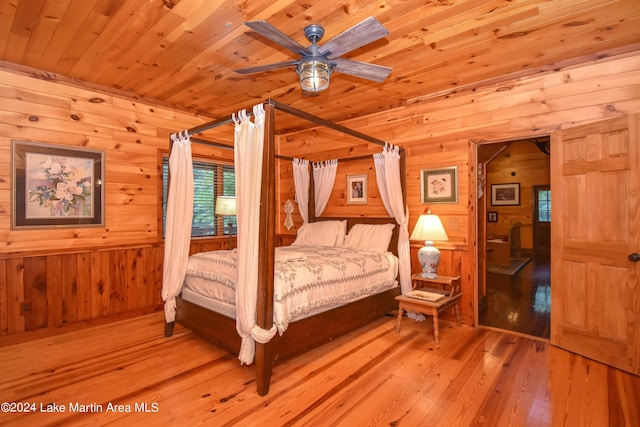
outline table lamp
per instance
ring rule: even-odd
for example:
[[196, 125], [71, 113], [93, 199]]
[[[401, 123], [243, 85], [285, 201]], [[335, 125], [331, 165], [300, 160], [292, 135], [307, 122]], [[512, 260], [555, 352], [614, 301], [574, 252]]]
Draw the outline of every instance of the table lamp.
[[[236, 216], [236, 198], [233, 196], [217, 196], [216, 200], [215, 209], [215, 214], [221, 216]], [[232, 230], [233, 222], [229, 221], [227, 224], [229, 228], [229, 248], [233, 250]]]
[[437, 269], [440, 259], [440, 250], [434, 246], [433, 241], [447, 241], [448, 237], [439, 216], [428, 212], [420, 216], [410, 238], [412, 240], [421, 240], [425, 242], [425, 246], [419, 249], [418, 254], [418, 258], [422, 268], [422, 277], [429, 279], [438, 279]]

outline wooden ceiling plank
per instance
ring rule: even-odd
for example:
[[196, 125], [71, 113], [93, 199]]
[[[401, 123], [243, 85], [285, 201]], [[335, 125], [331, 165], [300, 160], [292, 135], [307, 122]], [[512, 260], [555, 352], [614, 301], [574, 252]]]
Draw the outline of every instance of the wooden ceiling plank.
[[99, 82], [104, 82], [122, 89], [134, 92], [135, 85], [145, 81], [162, 72], [161, 65], [153, 58], [148, 58], [150, 62], [145, 59], [147, 53], [158, 45], [165, 31], [174, 29], [180, 25], [181, 18], [171, 14], [171, 10], [156, 4], [154, 8], [149, 8], [149, 13], [139, 14], [145, 19], [136, 19], [124, 36], [120, 38], [116, 44], [102, 54], [102, 58], [91, 71], [92, 79]]
[[[525, 65], [527, 69], [534, 69], [542, 67], [546, 64], [553, 64], [565, 58], [566, 54], [562, 44], [567, 43], [575, 47], [572, 53], [574, 58], [586, 57], [594, 48], [598, 51], [604, 51], [613, 47], [615, 43], [604, 39], [600, 39], [603, 33], [598, 28], [584, 33], [580, 32], [555, 39], [556, 43], [547, 38], [538, 38], [525, 42], [528, 50], [536, 53], [536, 59]], [[479, 76], [483, 79], [489, 75], [486, 68], [499, 67], [505, 74], [520, 71], [525, 69], [515, 55], [505, 56], [495, 52], [482, 63], [483, 71], [475, 73], [462, 69], [456, 72], [456, 77], [461, 82], [466, 83]], [[636, 25], [640, 24], [640, 17], [636, 21]], [[635, 34], [630, 38], [638, 38]]]
[[[497, 21], [502, 21], [510, 16], [525, 13], [529, 14], [536, 9], [536, 5], [545, 0], [538, 0], [523, 2], [507, 2], [503, 0], [494, 0], [489, 2], [480, 0], [472, 0], [463, 2], [444, 9], [438, 8], [435, 13], [429, 13], [426, 19], [415, 20], [404, 23], [401, 34], [420, 39], [425, 45], [436, 44], [447, 38], [448, 34], [473, 33], [477, 32], [479, 28], [489, 25]], [[430, 7], [423, 7], [413, 13], [421, 15], [424, 9], [430, 9]], [[407, 14], [405, 20], [412, 16]]]
[[51, 40], [64, 15], [70, 4], [70, 0], [46, 0], [42, 12], [41, 17], [36, 25], [26, 48], [26, 52], [23, 60], [26, 65], [34, 66], [38, 64], [43, 55], [46, 51]]
[[[269, 97], [330, 119], [342, 120], [414, 103], [451, 93], [526, 75], [547, 75], [553, 67], [597, 59], [604, 52], [622, 52], [640, 42], [639, 24], [640, 4], [637, 0], [453, 0], [430, 2], [419, 0], [313, 0], [302, 3], [297, 0], [255, 1], [240, 3], [230, 0], [215, 3], [203, 0], [174, 1], [174, 8], [164, 7], [160, 1], [140, 0], [35, 0], [41, 9], [32, 10], [34, 2], [25, 0], [4, 0], [0, 7], [0, 59], [20, 66], [27, 65], [47, 71], [25, 71], [31, 75], [71, 83], [76, 79], [87, 80], [86, 87], [97, 87], [115, 94], [127, 93], [127, 100], [138, 96], [156, 103], [215, 117]], [[309, 23], [319, 23], [325, 27], [327, 40], [368, 16], [375, 16], [392, 32], [387, 37], [344, 55], [352, 59], [392, 67], [393, 71], [383, 83], [373, 83], [336, 73], [328, 90], [315, 97], [303, 96], [295, 72], [287, 69], [239, 77], [233, 70], [243, 65], [264, 64], [291, 58], [282, 49], [247, 30], [241, 23], [246, 20], [265, 19], [295, 39], [304, 42], [302, 30]], [[520, 34], [524, 37], [500, 37]]]
[[[422, 39], [426, 45], [433, 45], [437, 49], [446, 50], [456, 46], [465, 45], [483, 40], [493, 40], [514, 33], [520, 33], [538, 31], [545, 31], [542, 25], [546, 27], [554, 25], [557, 19], [564, 15], [559, 12], [556, 17], [542, 11], [540, 7], [531, 7], [535, 4], [542, 4], [547, 2], [527, 2], [515, 4], [511, 7], [500, 9], [500, 13], [492, 13], [488, 16], [470, 21], [463, 21], [464, 24], [444, 26], [442, 31], [435, 31]], [[555, 1], [556, 9], [562, 9], [559, 5], [564, 0]], [[513, 25], [517, 23], [518, 32], [514, 30]]]
[[[630, 95], [623, 88], [621, 92], [616, 92], [619, 85], [616, 81], [619, 75], [608, 76], [600, 73], [594, 74], [581, 70], [570, 81], [566, 81], [566, 74], [555, 76], [555, 83], [547, 76], [528, 81], [526, 85], [510, 84], [508, 94], [499, 90], [488, 92], [481, 98], [471, 93], [467, 96], [462, 96], [455, 100], [451, 99], [448, 106], [429, 110], [428, 105], [421, 107], [427, 107], [425, 113], [428, 118], [437, 122], [453, 118], [460, 118], [481, 111], [491, 110], [495, 103], [499, 102], [511, 105], [510, 109], [500, 112], [494, 111], [493, 115], [500, 114], [502, 119], [514, 119], [519, 116], [526, 116], [524, 109], [534, 109], [545, 113], [555, 105], [561, 104], [561, 108], [571, 108], [571, 97], [567, 97], [568, 92], [567, 85], [572, 85], [587, 92], [578, 96], [589, 96], [593, 99], [617, 99], [623, 101]], [[640, 63], [635, 57], [626, 63], [618, 64], [621, 78], [630, 85], [639, 80]], [[607, 97], [599, 96], [594, 92], [608, 93]]]
[[145, 14], [154, 8], [161, 7], [158, 3], [142, 2], [135, 0], [121, 0], [118, 4], [114, 3], [110, 9], [103, 13], [99, 11], [91, 11], [97, 13], [100, 18], [101, 24], [99, 30], [95, 32], [96, 37], [92, 37], [92, 41], [86, 48], [86, 50], [75, 65], [69, 72], [73, 77], [81, 79], [88, 79], [89, 76], [112, 49], [119, 44], [120, 40], [129, 32], [130, 24], [132, 21], [132, 17]]
[[[263, 57], [259, 58], [260, 63], [266, 63], [277, 62], [282, 59], [285, 58], [279, 50], [278, 51], [277, 46], [272, 50], [273, 54], [266, 59]], [[216, 74], [219, 75], [221, 74], [234, 75], [233, 69], [240, 67], [236, 62], [229, 62], [229, 67], [227, 68], [222, 67]], [[257, 41], [250, 43], [265, 52], [265, 46], [269, 46], [262, 40], [255, 40]], [[313, 10], [316, 6], [310, 6], [309, 4], [305, 4], [304, 11], [305, 15], [313, 15]], [[220, 43], [219, 46], [212, 46], [211, 49], [215, 49], [215, 51], [219, 53], [221, 49], [225, 49], [225, 43]], [[315, 18], [314, 19], [308, 18], [302, 23], [317, 22]], [[318, 3], [317, 8], [326, 10], [324, 4]], [[243, 47], [243, 52], [242, 56], [250, 57], [252, 55], [247, 53]], [[300, 22], [300, 17], [295, 16], [289, 20], [294, 21], [298, 18], [298, 22]], [[292, 73], [293, 79], [297, 81], [296, 75]], [[285, 57], [289, 58], [293, 59], [293, 56], [289, 56]], [[208, 84], [203, 81], [202, 84], [204, 85]], [[266, 75], [269, 73], [264, 73], [262, 75]], [[253, 62], [248, 65], [255, 63]]]
[[4, 58], [8, 61], [17, 63], [21, 63], [24, 54], [29, 41], [28, 36], [11, 33], [9, 37], [5, 51]]
[[37, 24], [44, 0], [37, 0], [29, 1], [23, 0], [18, 2], [15, 11], [14, 19], [12, 21], [10, 33], [7, 44], [4, 58], [9, 61], [18, 63], [22, 62], [30, 38], [34, 29]]
[[39, 63], [36, 67], [46, 70], [50, 70], [55, 69], [62, 56], [69, 51], [69, 46], [82, 39], [77, 35], [78, 31], [82, 28], [88, 13], [95, 7], [96, 0], [71, 0], [69, 6], [60, 21], [51, 37], [46, 50], [42, 55]]
[[17, 35], [29, 38], [37, 24], [45, 0], [22, 0], [18, 1], [13, 22], [11, 28], [11, 33]]
[[[464, 66], [465, 62], [461, 61], [465, 56], [470, 60], [482, 67], [492, 66], [493, 67], [499, 67], [504, 64], [503, 57], [519, 60], [519, 55], [512, 55], [496, 54], [496, 59], [492, 62], [483, 59], [483, 55], [478, 55], [473, 44], [460, 41], [461, 50], [457, 53], [459, 60], [455, 60], [454, 51], [432, 51], [430, 56], [433, 64], [459, 63]], [[529, 34], [517, 39], [498, 41], [502, 45], [512, 44], [517, 46], [520, 45], [527, 46], [528, 50], [535, 49], [536, 45], [548, 48], [556, 47], [560, 51], [566, 50], [562, 44], [557, 42], [562, 39], [554, 28], [546, 28], [539, 31], [534, 34]], [[583, 46], [587, 50], [593, 49], [593, 45], [589, 43], [580, 43], [579, 37], [588, 37], [587, 32], [589, 28], [584, 28], [585, 33], [577, 33], [576, 45]], [[538, 56], [537, 62], [549, 62], [549, 58]], [[475, 45], [484, 46], [484, 40], [474, 40]], [[600, 25], [591, 25], [596, 31], [600, 31]], [[419, 56], [414, 55], [412, 60], [422, 60]], [[432, 66], [423, 69], [420, 73], [427, 71], [434, 66]], [[406, 75], [405, 78], [415, 78], [415, 75]], [[630, 29], [634, 27], [630, 22], [627, 28]], [[561, 28], [561, 24], [557, 23], [555, 28]], [[485, 33], [488, 37], [493, 38], [489, 33]], [[581, 56], [576, 50], [575, 56]], [[464, 52], [465, 50], [469, 52], [468, 57]], [[635, 29], [630, 32], [637, 34]], [[541, 39], [543, 35], [548, 38]], [[496, 50], [502, 52], [502, 49], [494, 49]], [[401, 68], [409, 68], [401, 65]], [[530, 65], [535, 66], [535, 62]]]
[[9, 45], [9, 40], [11, 33], [11, 31], [16, 13], [16, 9], [18, 0], [11, 1], [0, 2], [0, 57], [5, 58], [7, 54], [6, 51]]
[[[68, 43], [62, 52], [57, 62], [55, 67], [60, 73], [74, 78], [78, 78], [79, 74], [74, 74], [73, 70], [83, 58], [91, 57], [95, 54], [90, 50], [91, 46], [99, 36], [105, 29], [110, 18], [98, 12], [99, 0], [95, 0], [90, 9], [82, 8], [74, 10], [78, 14], [73, 18], [74, 26], [64, 26], [69, 31], [63, 31], [60, 35], [64, 37]], [[72, 32], [71, 39], [66, 39]]]
[[[537, 23], [542, 19], [549, 20], [548, 15], [539, 11], [537, 7], [530, 9], [534, 5], [543, 5], [549, 3], [545, 1], [514, 4], [510, 7], [503, 7], [499, 9], [500, 13], [490, 13], [464, 22], [465, 15], [457, 15], [454, 20], [450, 22], [444, 19], [439, 19], [437, 26], [430, 26], [428, 33], [420, 38], [426, 45], [431, 45], [435, 51], [444, 51], [461, 46], [467, 46], [473, 43], [480, 43], [495, 39], [497, 30], [501, 34], [506, 34], [513, 23], [517, 22], [519, 28], [528, 21], [533, 21]], [[589, 3], [590, 7], [602, 3], [597, 0], [593, 0]], [[553, 10], [559, 9], [564, 10], [559, 6], [560, 2], [554, 2]], [[380, 55], [384, 58], [385, 53], [383, 48]], [[496, 6], [495, 2], [486, 6]], [[545, 31], [540, 28], [534, 28], [539, 31]], [[442, 52], [444, 56], [450, 52]], [[576, 2], [569, 2], [570, 6]], [[442, 18], [440, 15], [435, 18]], [[420, 37], [416, 35], [412, 37]]]
[[141, 32], [133, 43], [129, 44], [126, 49], [120, 49], [113, 61], [116, 66], [122, 68], [130, 68], [130, 64], [135, 63], [136, 60], [146, 61], [145, 56], [161, 43], [167, 35], [176, 30], [186, 18], [201, 8], [207, 0], [199, 0], [190, 2], [181, 2], [162, 16], [145, 31]]
[[[297, 58], [293, 53], [247, 29], [245, 38], [250, 41], [242, 44], [240, 39], [234, 41], [222, 39], [213, 48], [216, 52], [229, 54], [225, 62], [229, 66], [221, 72], [230, 73], [235, 69], [279, 62]], [[308, 46], [310, 44], [304, 35], [303, 28], [312, 23], [321, 24], [328, 20], [327, 12], [333, 17], [344, 13], [342, 8], [338, 8], [328, 11], [323, 2], [317, 0], [305, 4], [302, 8], [291, 12], [287, 9], [280, 11], [268, 18], [268, 22], [304, 46]], [[325, 27], [325, 35], [320, 44], [333, 36]]]
[[[136, 63], [128, 70], [126, 87], [141, 93], [160, 92], [167, 90], [175, 84], [179, 84], [182, 78], [192, 81], [192, 74], [198, 72], [197, 66], [190, 65], [190, 60], [201, 53], [204, 46], [208, 46], [220, 34], [230, 31], [237, 31], [238, 26], [243, 17], [232, 2], [217, 6], [216, 12], [207, 14], [208, 20], [200, 22], [200, 26], [191, 28], [187, 31], [181, 26], [174, 30], [174, 35], [165, 39], [155, 46]], [[159, 71], [163, 71], [163, 78], [148, 78], [141, 80], [135, 76], [150, 74], [154, 75]], [[148, 64], [152, 58], [158, 66], [151, 69], [143, 64]], [[201, 8], [193, 14], [202, 13]], [[227, 23], [232, 24], [227, 28]], [[180, 37], [175, 36], [179, 33]]]
[[[244, 77], [238, 76], [239, 79], [259, 79], [264, 86], [264, 81], [269, 81], [271, 76], [276, 75], [273, 73], [262, 73], [253, 77]], [[305, 15], [313, 15], [315, 9], [327, 10], [324, 3], [319, 3], [315, 6], [311, 6], [307, 3], [304, 11]], [[261, 62], [266, 63], [276, 62], [282, 59], [282, 53], [275, 49], [273, 49], [274, 55], [264, 59], [260, 59]], [[203, 79], [200, 83], [190, 87], [196, 93], [201, 92], [201, 87], [203, 88], [211, 84], [206, 81], [211, 78], [210, 75], [207, 79]], [[238, 64], [233, 64], [232, 68], [220, 69], [215, 75], [220, 75], [233, 73], [233, 69], [238, 68]], [[286, 79], [288, 85], [289, 81], [296, 86], [298, 79], [294, 71], [290, 69], [289, 74], [290, 78]], [[278, 93], [284, 92], [281, 88], [282, 84], [279, 80], [273, 85], [280, 88], [275, 91]], [[311, 22], [317, 22], [317, 20], [308, 18], [305, 24]], [[363, 2], [364, 6], [371, 7], [372, 3]], [[267, 95], [262, 98], [268, 98], [277, 97], [277, 95], [271, 96]], [[218, 53], [220, 49], [216, 46], [212, 46]], [[290, 19], [293, 21], [300, 18], [296, 16]], [[286, 76], [286, 74], [281, 74], [278, 72], [277, 76]], [[262, 46], [262, 41], [257, 39], [256, 43], [259, 42]], [[264, 45], [261, 49], [264, 51]], [[217, 64], [221, 63], [219, 60]], [[177, 90], [175, 93], [178, 94]]]
[[[196, 52], [191, 56], [189, 61], [185, 61], [177, 64], [179, 66], [170, 74], [170, 82], [185, 82], [189, 73], [202, 68], [204, 74], [202, 82], [220, 74], [216, 69], [212, 74], [209, 70], [212, 66], [213, 62], [206, 59], [211, 57], [212, 53], [225, 46], [235, 46], [238, 38], [242, 36], [248, 30], [240, 23], [248, 19], [245, 14], [242, 14], [230, 20], [228, 14], [225, 23], [230, 23], [233, 30], [226, 33], [218, 40], [212, 41], [208, 48], [201, 52]], [[254, 19], [260, 19], [269, 17], [275, 11], [277, 7], [282, 7], [281, 2], [268, 2], [263, 10]], [[138, 89], [146, 93], [154, 87], [167, 87], [168, 81], [151, 81]]]
[[101, 52], [108, 50], [126, 28], [126, 22], [118, 21], [123, 25], [114, 25], [115, 21], [121, 19], [123, 13], [127, 16], [135, 16], [136, 11], [142, 13], [143, 9], [138, 11], [135, 3], [140, 0], [130, 0], [129, 10], [126, 7], [125, 0], [95, 0], [89, 9], [85, 6], [76, 10], [76, 16], [72, 16], [72, 23], [68, 26], [76, 31], [59, 61], [57, 67], [63, 70], [63, 74], [80, 79], [89, 80], [88, 73], [95, 63], [101, 61]]
[[[438, 49], [443, 42], [445, 35], [442, 31], [452, 33], [458, 38], [463, 39], [465, 43], [469, 43], [470, 38], [478, 38], [479, 26], [487, 26], [489, 21], [495, 26], [526, 16], [537, 15], [535, 8], [531, 11], [532, 2], [528, 2], [524, 11], [521, 6], [500, 6], [506, 3], [502, 0], [489, 3], [482, 1], [476, 1], [470, 5], [466, 1], [463, 6], [458, 8], [454, 6], [446, 9], [436, 9], [443, 12], [429, 14], [430, 19], [414, 21], [410, 24], [406, 24], [402, 27], [407, 31], [411, 25], [412, 32], [403, 37], [404, 49], [412, 49], [418, 41], [425, 44], [433, 44], [433, 49]], [[395, 61], [388, 57], [386, 52], [391, 52], [391, 44], [376, 51], [378, 60], [383, 63], [387, 62], [393, 65]], [[394, 38], [393, 53], [394, 60], [399, 57], [397, 47], [398, 40]], [[408, 56], [410, 62], [421, 61], [420, 56]], [[425, 50], [426, 59], [431, 57], [432, 50]], [[423, 34], [426, 30], [432, 40], [426, 38]], [[482, 11], [492, 12], [490, 16], [484, 15]], [[492, 32], [487, 35], [493, 39]], [[406, 68], [399, 63], [401, 69]], [[496, 13], [496, 9], [500, 11], [500, 14]], [[394, 30], [393, 36], [398, 30]], [[413, 67], [405, 67], [409, 70]], [[415, 11], [419, 14], [422, 11]], [[474, 18], [466, 21], [467, 18]]]

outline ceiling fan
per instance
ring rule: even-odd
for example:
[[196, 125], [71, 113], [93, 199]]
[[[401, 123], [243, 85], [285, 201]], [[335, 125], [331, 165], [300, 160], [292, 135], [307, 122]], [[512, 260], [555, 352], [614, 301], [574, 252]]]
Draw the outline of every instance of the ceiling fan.
[[305, 27], [304, 34], [312, 44], [306, 48], [264, 20], [245, 22], [244, 24], [258, 33], [290, 50], [301, 57], [299, 60], [288, 61], [234, 70], [241, 74], [249, 74], [296, 66], [296, 71], [299, 75], [301, 88], [305, 91], [317, 93], [329, 87], [329, 75], [335, 71], [378, 82], [384, 81], [393, 68], [341, 58], [342, 55], [379, 39], [390, 33], [375, 17], [369, 17], [320, 46], [316, 45], [324, 35], [324, 27], [314, 24]]

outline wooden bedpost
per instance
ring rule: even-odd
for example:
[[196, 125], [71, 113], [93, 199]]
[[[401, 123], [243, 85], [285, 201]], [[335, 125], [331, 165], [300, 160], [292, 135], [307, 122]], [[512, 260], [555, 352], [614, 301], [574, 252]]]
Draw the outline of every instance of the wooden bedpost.
[[[167, 338], [172, 337], [175, 327], [175, 320], [172, 322], [165, 322], [164, 335]], [[169, 158], [171, 154], [173, 149], [174, 143], [173, 139], [170, 136], [169, 141]], [[167, 189], [171, 184], [171, 172], [168, 168], [167, 185]], [[157, 220], [158, 224], [158, 230], [162, 230], [162, 217], [159, 215]], [[162, 165], [162, 158], [160, 155], [160, 165]], [[164, 256], [164, 251], [166, 247], [163, 244], [163, 254]], [[163, 262], [163, 271], [164, 269], [164, 260]], [[163, 279], [164, 277], [164, 270], [163, 272]]]
[[315, 185], [313, 173], [313, 166], [311, 162], [309, 163], [310, 173], [309, 189], [308, 212], [308, 222], [315, 222]]
[[402, 192], [402, 200], [406, 206], [407, 201], [406, 194], [406, 161], [405, 150], [400, 147], [399, 152], [400, 157], [399, 160], [400, 176]]
[[[257, 325], [264, 329], [270, 329], [273, 323], [274, 273], [275, 249], [275, 219], [276, 215], [275, 182], [275, 106], [268, 101], [264, 103], [265, 113], [265, 121], [262, 180], [263, 186], [261, 190], [259, 237], [259, 251], [262, 255], [259, 259], [258, 272]], [[261, 344], [256, 342], [256, 353], [255, 357], [257, 389], [258, 394], [262, 396], [268, 394], [272, 370], [271, 343]]]

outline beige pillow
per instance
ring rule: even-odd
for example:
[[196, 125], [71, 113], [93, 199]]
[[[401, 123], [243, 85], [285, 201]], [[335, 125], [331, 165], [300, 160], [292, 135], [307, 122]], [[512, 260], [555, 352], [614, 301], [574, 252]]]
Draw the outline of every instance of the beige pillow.
[[375, 252], [388, 252], [389, 244], [396, 224], [356, 224], [351, 228], [344, 241], [343, 246], [349, 248]]
[[296, 239], [291, 246], [341, 246], [344, 240], [346, 232], [346, 220], [336, 220], [334, 221], [319, 221], [311, 223], [305, 223], [298, 230]]

